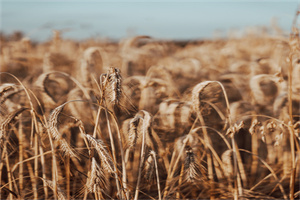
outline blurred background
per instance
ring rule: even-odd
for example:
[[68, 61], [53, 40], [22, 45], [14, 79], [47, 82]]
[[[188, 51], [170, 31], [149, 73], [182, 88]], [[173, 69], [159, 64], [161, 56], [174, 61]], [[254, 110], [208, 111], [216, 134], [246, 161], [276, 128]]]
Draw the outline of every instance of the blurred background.
[[36, 0], [1, 0], [1, 22], [0, 29], [3, 34], [11, 34], [16, 31], [20, 31], [35, 41], [44, 41], [50, 39], [52, 35], [52, 30], [58, 30], [62, 32], [63, 38], [81, 40], [88, 38], [108, 38], [117, 40], [125, 37], [139, 35], [148, 35], [155, 38], [162, 39], [182, 40], [199, 39], [203, 39], [217, 37], [224, 37], [234, 33], [237, 36], [250, 28], [257, 27], [263, 27], [267, 30], [281, 29], [283, 34], [287, 34], [290, 32], [292, 23], [299, 1], [296, 0], [292, 1], [287, 0], [283, 1], [238, 1], [234, 0], [228, 1], [221, 0], [205, 1], [186, 1], [180, 0], [144, 1], [114, 0], [109, 1], [93, 0], [66, 0], [62, 1], [52, 0], [53, 1], [46, 0], [42, 1]]

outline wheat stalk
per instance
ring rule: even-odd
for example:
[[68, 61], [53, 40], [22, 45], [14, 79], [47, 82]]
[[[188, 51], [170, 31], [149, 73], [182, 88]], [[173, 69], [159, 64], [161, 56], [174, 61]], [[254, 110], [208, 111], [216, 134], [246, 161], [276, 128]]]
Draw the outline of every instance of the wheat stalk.
[[40, 75], [34, 84], [40, 91], [40, 93], [42, 96], [42, 100], [45, 105], [47, 105], [47, 107], [54, 106], [56, 103], [52, 96], [49, 93], [45, 86], [45, 83], [49, 77], [50, 74], [48, 73], [44, 73]]
[[90, 176], [88, 177], [87, 181], [86, 186], [90, 192], [97, 193], [102, 191], [103, 189], [108, 188], [109, 181], [107, 176], [105, 175], [103, 170], [98, 164], [94, 157], [92, 159]]
[[233, 172], [233, 168], [232, 161], [233, 161], [232, 156], [232, 150], [228, 149], [230, 150], [227, 150], [223, 153], [221, 157], [223, 164], [225, 175], [227, 178], [231, 178], [233, 174], [234, 170]]
[[61, 150], [67, 155], [68, 155], [71, 157], [79, 158], [76, 154], [74, 150], [70, 145], [62, 136], [57, 127], [58, 119], [58, 115], [60, 114], [64, 107], [68, 102], [65, 103], [59, 106], [53, 110], [49, 117], [48, 124], [48, 128], [52, 136], [60, 145]]
[[140, 136], [140, 131], [138, 131], [138, 126], [140, 122], [141, 119], [142, 121], [142, 117], [137, 115], [135, 117], [129, 120], [129, 123], [128, 128], [124, 134], [125, 135], [126, 151], [130, 152], [136, 145], [137, 141]]
[[[66, 200], [67, 198], [66, 194], [64, 193], [62, 189], [58, 186], [56, 186], [57, 188], [57, 194], [58, 200]], [[44, 182], [55, 192], [53, 181], [45, 179], [40, 177], [41, 180], [42, 178], [43, 182]]]
[[106, 64], [105, 65], [105, 60], [104, 60], [106, 56], [105, 52], [102, 48], [98, 47], [88, 47], [83, 53], [82, 58], [80, 64], [80, 69], [78, 70], [78, 74], [77, 76], [86, 87], [92, 87], [92, 76], [94, 75], [98, 76], [97, 73], [102, 72]]
[[116, 171], [114, 169], [114, 165], [112, 159], [109, 155], [109, 154], [105, 148], [104, 145], [103, 141], [99, 139], [97, 139], [87, 134], [84, 136], [88, 139], [87, 140], [91, 142], [91, 143], [95, 148], [98, 154], [101, 159], [101, 164], [103, 165], [104, 169], [110, 173], [116, 173]]
[[150, 182], [152, 178], [154, 169], [155, 169], [157, 181], [158, 196], [159, 200], [161, 200], [161, 195], [160, 182], [158, 168], [156, 155], [155, 151], [151, 150], [149, 154], [147, 159], [146, 159], [144, 168], [145, 172], [145, 177], [148, 182]]
[[24, 111], [28, 109], [29, 108], [21, 108], [17, 110], [8, 114], [0, 123], [0, 148], [2, 148], [2, 145], [5, 138], [5, 132], [6, 132], [5, 130], [7, 125], [11, 123], [13, 119]]
[[122, 95], [122, 78], [119, 70], [120, 69], [111, 67], [108, 71], [107, 74], [102, 74], [100, 77], [100, 81], [101, 87], [103, 91], [101, 92], [103, 93], [102, 97], [109, 101], [108, 102], [108, 103], [114, 105], [119, 105]]
[[141, 129], [142, 135], [142, 140], [140, 154], [140, 159], [139, 163], [138, 176], [136, 186], [134, 199], [136, 200], [138, 199], [140, 183], [141, 179], [141, 174], [144, 160], [145, 154], [145, 147], [148, 142], [146, 141], [148, 141], [147, 137], [149, 133], [149, 129], [151, 126], [151, 121], [152, 119], [150, 113], [149, 113], [146, 111], [143, 110], [139, 112], [143, 115], [142, 131]]

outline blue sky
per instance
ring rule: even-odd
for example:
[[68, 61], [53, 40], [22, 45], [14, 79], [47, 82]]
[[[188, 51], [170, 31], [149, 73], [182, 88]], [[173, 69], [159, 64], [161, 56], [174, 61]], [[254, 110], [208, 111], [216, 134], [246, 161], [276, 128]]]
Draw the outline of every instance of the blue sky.
[[276, 19], [280, 27], [287, 32], [289, 31], [296, 11], [300, 1], [240, 1], [236, 0], [228, 1], [223, 0], [203, 1], [189, 1], [177, 0], [149, 1], [143, 0], [138, 1], [118, 0], [103, 1], [91, 0], [86, 1], [80, 0], [50, 1], [34, 0], [36, 1], [22, 0], [1, 0], [1, 11], [0, 28], [2, 32], [9, 33], [18, 30], [22, 31], [28, 36], [35, 40], [40, 41], [50, 39], [53, 29], [63, 30], [64, 38], [83, 39], [91, 37], [105, 37], [118, 39], [134, 35], [148, 35], [156, 38], [167, 39], [192, 39], [211, 38], [217, 30], [224, 34], [231, 30], [242, 30], [247, 27], [260, 26], [265, 26], [270, 27], [272, 19]]

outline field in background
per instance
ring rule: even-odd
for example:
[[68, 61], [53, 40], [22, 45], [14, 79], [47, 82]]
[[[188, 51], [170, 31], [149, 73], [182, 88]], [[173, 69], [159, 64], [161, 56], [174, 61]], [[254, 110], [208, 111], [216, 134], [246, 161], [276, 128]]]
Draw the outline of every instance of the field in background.
[[299, 30], [294, 27], [289, 38], [270, 35], [262, 30], [249, 33], [240, 38], [231, 38], [189, 42], [159, 41], [144, 35], [116, 42], [90, 40], [79, 42], [61, 39], [59, 32], [54, 32], [53, 40], [43, 43], [32, 43], [29, 38], [15, 37], [1, 37], [0, 108], [0, 183], [1, 199], [134, 199], [285, 199], [300, 198], [300, 112], [300, 51]]

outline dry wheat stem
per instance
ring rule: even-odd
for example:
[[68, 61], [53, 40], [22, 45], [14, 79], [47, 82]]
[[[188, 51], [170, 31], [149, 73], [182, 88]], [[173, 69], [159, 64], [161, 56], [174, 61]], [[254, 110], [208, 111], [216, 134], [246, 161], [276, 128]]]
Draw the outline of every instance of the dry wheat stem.
[[[184, 151], [184, 149], [187, 143], [190, 139], [191, 137], [190, 132], [183, 141], [182, 147], [181, 147], [176, 160], [175, 159], [175, 163], [173, 164], [175, 157], [173, 157], [173, 155], [175, 156], [175, 153], [173, 153], [170, 165], [168, 175], [165, 189], [163, 197], [163, 199], [165, 199], [168, 193], [170, 180], [173, 176], [175, 172], [175, 170]], [[172, 165], [172, 170], [170, 169], [171, 167]]]
[[[32, 135], [34, 130], [34, 126], [35, 124], [35, 129], [38, 130], [37, 121], [35, 111], [31, 98], [27, 89], [24, 85], [17, 77], [10, 73], [4, 72], [0, 72], [0, 76], [1, 74], [5, 74], [8, 75], [14, 78], [21, 86], [24, 90], [25, 92], [30, 105], [31, 110], [30, 111], [32, 118], [32, 129], [31, 127]], [[37, 198], [38, 196], [37, 192], [34, 188], [34, 197]], [[37, 172], [37, 165], [38, 161], [36, 159], [35, 162], [35, 168]], [[38, 178], [34, 178], [35, 180], [34, 179], [35, 183], [37, 181], [36, 179]], [[50, 142], [52, 146], [52, 141], [50, 141]], [[37, 147], [37, 142], [36, 144], [36, 149]], [[53, 188], [56, 190], [56, 187]], [[53, 176], [54, 177], [55, 177], [54, 173]], [[54, 185], [56, 184], [55, 182]], [[37, 154], [37, 151], [36, 152]]]
[[129, 192], [127, 188], [127, 176], [125, 159], [124, 150], [122, 144], [123, 143], [121, 135], [119, 126], [118, 125], [117, 120], [115, 115], [109, 112], [110, 113], [113, 120], [114, 120], [117, 131], [118, 140], [121, 153], [122, 170], [122, 182], [125, 193], [126, 191], [126, 196], [128, 200], [129, 198]]
[[184, 163], [182, 163], [181, 166], [179, 178], [178, 185], [178, 191], [176, 193], [176, 199], [180, 199], [180, 188], [181, 186], [184, 173]]
[[284, 190], [282, 185], [279, 180], [275, 172], [269, 164], [258, 156], [259, 155], [256, 155], [249, 151], [242, 149], [239, 150], [242, 151], [254, 156], [256, 156], [259, 160], [259, 161], [263, 163], [271, 173], [275, 179], [278, 184], [279, 187], [281, 191], [284, 198], [285, 199], [287, 199], [287, 197]]
[[[208, 149], [210, 150], [214, 159], [216, 159], [216, 160], [219, 165], [221, 169], [222, 175], [225, 176], [225, 170], [223, 166], [223, 162], [222, 161], [213, 147], [209, 142], [208, 144], [206, 144]], [[200, 138], [202, 137], [197, 136], [197, 137], [203, 145], [205, 145], [205, 141], [206, 143], [205, 139]], [[200, 127], [197, 128], [193, 130], [196, 130], [202, 128]], [[230, 148], [228, 149], [232, 151], [232, 148]], [[229, 185], [230, 185], [230, 181], [228, 180]]]
[[[25, 46], [25, 42], [5, 36], [3, 42], [1, 67], [15, 75], [0, 73], [4, 80], [15, 84], [0, 84], [0, 135], [2, 145], [0, 149], [1, 158], [0, 165], [1, 198], [34, 198], [57, 199], [60, 187], [65, 190], [66, 198], [93, 198], [97, 199], [110, 198], [134, 198], [136, 186], [139, 187], [137, 198], [207, 198], [282, 198], [291, 199], [299, 197], [298, 185], [300, 148], [297, 121], [300, 117], [297, 113], [299, 98], [297, 93], [300, 88], [298, 79], [300, 44], [298, 21], [299, 9], [294, 20], [290, 38], [283, 36], [274, 37], [258, 32], [250, 33], [241, 39], [231, 38], [224, 40], [202, 41], [193, 43], [167, 41], [163, 47], [143, 39], [149, 37], [136, 37], [123, 43], [88, 41], [81, 43], [60, 39], [57, 33], [51, 44], [36, 44], [29, 48]], [[69, 146], [68, 136], [72, 137], [72, 145], [75, 141], [81, 163], [75, 158], [63, 159], [60, 143], [51, 135], [49, 121], [50, 111], [60, 105], [46, 103], [51, 97], [56, 101], [76, 99], [86, 99], [85, 107], [73, 106], [77, 113], [71, 109], [72, 104], [67, 107], [71, 114], [76, 116], [74, 125], [67, 133], [62, 125], [68, 123], [70, 116], [66, 116], [66, 121], [57, 124], [56, 128]], [[96, 138], [110, 140], [116, 148], [115, 156], [111, 144], [105, 148], [112, 160], [116, 175], [104, 170], [98, 155], [94, 158], [104, 174], [111, 179], [111, 187], [103, 190], [98, 186], [91, 188], [98, 192], [84, 193], [88, 179], [91, 175], [94, 154], [98, 154], [95, 148], [87, 139], [87, 134]], [[148, 131], [145, 135], [144, 154], [154, 149], [160, 169], [155, 178], [155, 165], [153, 157], [144, 158], [142, 177], [147, 167], [147, 161], [151, 162], [150, 170], [152, 174], [151, 186], [144, 176], [137, 185], [141, 156], [143, 122], [143, 114], [136, 115], [137, 110], [123, 110], [123, 105], [129, 107], [132, 99], [132, 105], [139, 105], [154, 114], [153, 125], [149, 124]], [[93, 77], [97, 72], [92, 69], [97, 62], [101, 67], [120, 66], [127, 77], [120, 104], [116, 103], [116, 89], [122, 89], [113, 72], [107, 71], [100, 83]], [[84, 59], [83, 51], [92, 45], [100, 47], [107, 59], [100, 64], [101, 59], [88, 61], [94, 55], [90, 55], [80, 69], [80, 59]], [[189, 167], [191, 178], [198, 168], [188, 164], [184, 165], [185, 157], [187, 164], [194, 160], [200, 166], [205, 165], [207, 169], [199, 172], [200, 177], [190, 179], [192, 185], [187, 182]], [[257, 80], [255, 87], [260, 90], [257, 94], [249, 83], [264, 74], [273, 80], [262, 82]], [[31, 113], [24, 112], [10, 121], [8, 116], [22, 107], [28, 107]], [[178, 145], [173, 140], [183, 142], [183, 135], [192, 135], [178, 159], [182, 144]], [[66, 75], [76, 74], [77, 80], [82, 84], [82, 88], [69, 78]], [[197, 87], [197, 81], [202, 85], [196, 93], [194, 103], [191, 91]], [[37, 176], [52, 181], [53, 193], [45, 181], [41, 181]], [[245, 127], [239, 131], [236, 122], [245, 121]], [[163, 194], [159, 195], [158, 183], [164, 183]], [[46, 74], [38, 68], [44, 59]], [[48, 92], [51, 96], [43, 94], [43, 88], [36, 87], [39, 82]], [[159, 103], [166, 98], [177, 98], [176, 101]], [[64, 70], [65, 74], [48, 71], [54, 69]], [[261, 122], [260, 126], [254, 127], [254, 118]], [[51, 87], [61, 83], [65, 84], [63, 88]], [[271, 126], [270, 120], [278, 126], [274, 130]], [[122, 138], [118, 135], [122, 124]], [[70, 67], [78, 67], [75, 71], [70, 71]], [[59, 98], [58, 93], [68, 95]], [[204, 80], [220, 80], [216, 81], [201, 82]], [[176, 96], [173, 91], [181, 91]], [[6, 119], [7, 125], [1, 125]], [[13, 192], [8, 189], [11, 184]], [[273, 101], [266, 106], [261, 105]], [[124, 148], [125, 156], [121, 155]], [[130, 92], [129, 98], [125, 92]], [[133, 120], [134, 116], [141, 118]], [[196, 156], [202, 158], [196, 161]], [[273, 75], [280, 70], [280, 74]], [[277, 82], [280, 77], [282, 82]], [[252, 153], [246, 153], [243, 149]]]
[[142, 128], [142, 140], [141, 149], [139, 165], [138, 176], [135, 192], [134, 200], [136, 200], [138, 199], [139, 191], [141, 176], [142, 169], [145, 155], [145, 152], [146, 138], [149, 133], [148, 134], [148, 129], [150, 126], [151, 117], [149, 113], [146, 111], [142, 110], [141, 112], [145, 115], [144, 116], [142, 120], [143, 121]]
[[[57, 184], [58, 174], [56, 158], [55, 154], [54, 145], [51, 135], [52, 135], [51, 131], [47, 128], [47, 131], [50, 143], [52, 154], [52, 180], [54, 191], [54, 197], [56, 200], [57, 196]], [[48, 122], [45, 115], [43, 115], [45, 123], [45, 127], [46, 127], [49, 127]], [[73, 101], [69, 101], [69, 102], [73, 102], [78, 100], [74, 100]], [[67, 101], [64, 105], [67, 103], [68, 103]]]
[[[205, 81], [198, 84], [193, 88], [192, 92], [192, 96], [193, 108], [196, 112], [201, 123], [204, 137], [205, 142], [204, 145], [205, 149], [208, 150], [207, 148], [207, 144], [209, 144], [209, 140], [207, 131], [205, 127], [205, 123], [203, 117], [201, 113], [200, 104], [201, 106], [201, 100], [200, 96], [202, 91], [210, 84], [217, 83], [222, 89], [225, 99], [227, 107], [227, 111], [229, 123], [229, 124], [231, 128], [231, 123], [230, 108], [227, 95], [223, 85], [220, 82], [216, 81]], [[211, 187], [214, 188], [213, 177], [213, 173], [212, 158], [210, 154], [208, 152], [207, 159], [208, 168], [210, 183], [211, 183]], [[214, 198], [212, 194], [211, 193], [211, 198]], [[235, 194], [235, 199], [237, 199], [237, 197]]]
[[[10, 168], [8, 157], [7, 149], [6, 146], [5, 146], [3, 151], [6, 152], [5, 160], [7, 169], [7, 173], [9, 174], [7, 174], [8, 178], [9, 190], [12, 191], [13, 191], [12, 180], [12, 174]], [[9, 196], [10, 200], [14, 199], [13, 198], [12, 194], [10, 192]]]
[[104, 99], [105, 114], [107, 122], [107, 124], [109, 135], [111, 145], [113, 160], [114, 161], [113, 164], [115, 165], [113, 165], [115, 173], [114, 172], [117, 187], [118, 193], [119, 194], [121, 195], [120, 198], [123, 199], [123, 193], [120, 192], [120, 187], [119, 183], [118, 176], [116, 168], [116, 164], [117, 162], [115, 148], [114, 142], [112, 134], [110, 122], [108, 116], [108, 110], [106, 105], [106, 101]]
[[[174, 151], [172, 154], [171, 162], [168, 168], [167, 178], [166, 181], [166, 185], [164, 191], [163, 199], [165, 199], [168, 193], [169, 187], [169, 185], [171, 181], [170, 179], [172, 178], [175, 172], [175, 169], [178, 164], [179, 161], [184, 150], [184, 148], [188, 141], [191, 136], [191, 130], [193, 130], [194, 126], [195, 126], [197, 121], [198, 121], [198, 117], [197, 117], [194, 122], [189, 132], [185, 137], [182, 143], [183, 143], [176, 160], [175, 159], [176, 154]], [[175, 166], [172, 168], [171, 170], [171, 166]]]
[[[46, 164], [44, 156], [44, 154], [45, 156], [44, 151], [41, 145], [39, 147], [41, 159], [42, 172], [42, 176], [45, 180], [47, 178], [46, 175], [46, 170], [45, 168]], [[48, 199], [48, 189], [46, 183], [43, 182], [44, 186], [45, 199]]]
[[93, 156], [92, 160], [90, 177], [88, 177], [87, 181], [86, 186], [90, 192], [97, 193], [102, 191], [101, 187], [107, 188], [109, 183], [107, 178], [104, 173], [103, 169], [99, 166], [94, 157]]
[[156, 176], [157, 180], [158, 196], [159, 200], [161, 200], [161, 193], [160, 182], [158, 168], [156, 155], [155, 151], [150, 151], [150, 155], [153, 157], [155, 166]]
[[19, 135], [18, 134], [19, 140], [19, 161], [21, 164], [19, 168], [19, 179], [20, 177], [19, 185], [20, 191], [20, 195], [23, 199], [23, 189], [24, 187], [23, 182], [24, 184], [23, 175], [24, 175], [23, 172], [24, 172], [23, 163], [24, 158], [23, 157], [24, 146], [23, 141], [24, 140], [23, 135], [24, 134], [23, 131], [22, 116], [21, 114], [19, 121], [18, 133]]
[[298, 38], [297, 44], [299, 45], [299, 30], [297, 27], [297, 21], [300, 9], [300, 7], [299, 7], [296, 13], [293, 23], [292, 32], [290, 35], [290, 50], [289, 57], [288, 78], [288, 98], [290, 125], [289, 123], [290, 141], [291, 148], [292, 164], [292, 171], [290, 179], [290, 199], [294, 200], [294, 195], [295, 191], [294, 190], [295, 186], [296, 172], [295, 149], [294, 132], [291, 124], [293, 123], [293, 111], [292, 105], [293, 107], [292, 100], [292, 94], [293, 96], [292, 87], [292, 82], [293, 75], [292, 77], [293, 69], [293, 63], [292, 65], [293, 56], [296, 55], [296, 52], [299, 52], [299, 46], [297, 50], [297, 48], [293, 48], [292, 43], [293, 37]]
[[[57, 194], [56, 194], [58, 198], [58, 200], [66, 200], [67, 198], [66, 194], [63, 192], [61, 188], [57, 186]], [[42, 179], [44, 183], [45, 182], [48, 186], [49, 187], [55, 192], [54, 187], [54, 185], [52, 181], [50, 180], [44, 179], [40, 177], [41, 181]]]
[[[108, 115], [108, 111], [106, 99], [109, 103], [109, 106], [119, 105], [122, 91], [121, 92], [122, 87], [121, 82], [122, 84], [122, 78], [120, 74], [120, 70], [116, 68], [110, 67], [107, 74], [101, 74], [100, 79], [100, 88], [102, 99], [105, 100], [100, 102], [103, 102], [105, 109], [105, 113], [110, 140], [112, 151], [113, 159], [115, 164], [117, 163], [115, 150], [115, 146], [112, 134], [111, 127]], [[122, 147], [122, 143], [121, 138], [119, 131], [119, 129], [117, 126], [119, 143], [121, 149], [123, 176], [122, 180], [125, 185], [125, 190], [126, 188], [126, 176], [124, 154]], [[115, 172], [115, 176], [118, 193], [118, 194], [122, 195], [119, 197], [123, 198], [123, 190], [120, 194], [120, 189], [117, 172], [116, 174]], [[126, 197], [128, 198], [129, 196], [128, 192], [126, 192]], [[114, 119], [115, 119], [113, 115], [112, 117]]]
[[97, 139], [87, 134], [85, 136], [90, 143], [94, 146], [98, 154], [101, 159], [101, 162], [105, 170], [109, 172], [110, 173], [116, 173], [112, 159], [109, 155], [109, 154], [105, 148], [104, 145], [103, 141], [99, 139]]
[[28, 109], [26, 108], [21, 108], [13, 112], [8, 114], [6, 117], [6, 118], [3, 119], [0, 124], [0, 146], [1, 144], [0, 148], [3, 148], [1, 147], [2, 145], [2, 140], [4, 140], [5, 134], [5, 130], [7, 125], [10, 124], [13, 119], [24, 111]]

